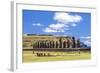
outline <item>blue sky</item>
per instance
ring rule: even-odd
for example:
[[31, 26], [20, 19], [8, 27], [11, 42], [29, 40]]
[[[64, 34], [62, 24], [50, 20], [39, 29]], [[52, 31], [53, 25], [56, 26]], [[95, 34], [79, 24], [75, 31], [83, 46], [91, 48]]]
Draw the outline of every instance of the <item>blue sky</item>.
[[80, 12], [82, 13], [76, 12], [64, 12], [48, 11], [44, 11], [28, 10], [23, 10], [23, 34], [48, 34], [57, 35], [61, 35], [76, 36], [74, 37], [78, 38], [85, 43], [89, 45], [90, 45], [91, 28], [91, 14], [89, 13], [84, 13]]

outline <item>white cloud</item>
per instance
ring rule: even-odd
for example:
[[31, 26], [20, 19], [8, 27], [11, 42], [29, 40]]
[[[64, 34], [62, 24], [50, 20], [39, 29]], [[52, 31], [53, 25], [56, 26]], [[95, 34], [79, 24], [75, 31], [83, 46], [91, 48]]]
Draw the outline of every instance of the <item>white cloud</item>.
[[47, 27], [47, 28], [44, 29], [44, 32], [58, 32], [55, 30], [53, 30]]
[[51, 24], [47, 27], [45, 28], [45, 32], [65, 32], [65, 30], [68, 30], [68, 26], [64, 24], [58, 23], [56, 24]]
[[63, 28], [68, 27], [67, 25], [59, 23], [55, 24], [50, 24], [49, 27], [56, 30], [59, 30]]
[[78, 15], [72, 15], [68, 13], [62, 12], [56, 12], [54, 15], [53, 19], [55, 19], [53, 20], [57, 22], [54, 24], [49, 24], [48, 27], [47, 26], [44, 30], [44, 32], [65, 32], [67, 29], [68, 31], [70, 27], [75, 27], [78, 25], [76, 23], [81, 21], [82, 19], [82, 17]]
[[44, 32], [64, 32], [64, 30], [58, 30], [47, 27], [47, 28], [44, 29]]
[[66, 24], [72, 23], [79, 22], [82, 20], [82, 17], [78, 15], [72, 15], [68, 13], [62, 12], [56, 12], [54, 16], [54, 20], [56, 20], [56, 21], [61, 23]]
[[85, 36], [87, 37], [82, 36], [81, 39], [91, 39], [91, 36]]
[[42, 26], [42, 24], [38, 23], [35, 23], [31, 25], [35, 26]]
[[70, 25], [74, 27], [78, 25], [74, 23]]

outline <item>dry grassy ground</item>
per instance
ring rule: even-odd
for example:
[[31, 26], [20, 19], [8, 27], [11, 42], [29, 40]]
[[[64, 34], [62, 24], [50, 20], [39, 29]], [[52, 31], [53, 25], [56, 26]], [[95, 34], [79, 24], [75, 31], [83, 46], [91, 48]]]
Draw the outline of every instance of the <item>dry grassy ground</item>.
[[[48, 51], [45, 52], [41, 51], [43, 52], [36, 51], [35, 50], [33, 54], [33, 51], [23, 51], [23, 61], [24, 63], [35, 62], [41, 62], [54, 61], [58, 61], [71, 60], [82, 60], [91, 59], [91, 53], [88, 51], [82, 52], [84, 51], [77, 52], [79, 51], [75, 52], [47, 52]], [[49, 56], [37, 56], [37, 53], [43, 53], [48, 54], [48, 53], [51, 55]]]

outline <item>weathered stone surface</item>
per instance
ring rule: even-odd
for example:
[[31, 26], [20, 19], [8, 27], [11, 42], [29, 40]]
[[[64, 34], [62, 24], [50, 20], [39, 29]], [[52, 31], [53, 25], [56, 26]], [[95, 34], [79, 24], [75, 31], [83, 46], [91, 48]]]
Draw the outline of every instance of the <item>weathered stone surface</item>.
[[81, 47], [80, 44], [80, 40], [79, 39], [75, 39], [75, 37], [63, 36], [55, 36], [47, 35], [49, 36], [45, 35], [26, 35], [28, 36], [23, 36], [23, 49], [26, 48], [32, 47], [33, 49], [36, 48], [80, 48]]

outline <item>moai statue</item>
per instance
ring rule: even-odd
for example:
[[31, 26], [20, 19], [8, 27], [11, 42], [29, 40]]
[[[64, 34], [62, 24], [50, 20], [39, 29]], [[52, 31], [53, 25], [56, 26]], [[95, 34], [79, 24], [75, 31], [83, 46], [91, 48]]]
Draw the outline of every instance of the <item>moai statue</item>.
[[49, 42], [50, 46], [51, 49], [52, 47], [51, 48], [52, 43], [50, 40], [50, 44]]
[[37, 48], [37, 42], [34, 43], [35, 48]]
[[58, 48], [58, 44], [59, 45], [57, 41], [56, 42], [56, 48]]
[[77, 39], [77, 48], [80, 48], [80, 41], [81, 40]]
[[40, 40], [40, 48], [42, 48], [42, 42]]
[[53, 40], [53, 45], [52, 45], [54, 49], [55, 45]]
[[33, 49], [35, 48], [34, 43], [34, 41], [32, 45]]
[[46, 48], [46, 41], [44, 41], [44, 48]]
[[41, 44], [42, 42], [42, 49], [44, 46], [44, 44], [42, 40]]
[[59, 48], [62, 48], [62, 38], [60, 38], [59, 40], [60, 46], [59, 44]]
[[75, 48], [75, 37], [72, 37], [72, 48]]
[[66, 48], [66, 41], [64, 41], [63, 44], [63, 48]]
[[70, 42], [68, 38], [67, 43], [67, 48], [71, 47], [70, 46]]
[[48, 48], [50, 48], [50, 41], [48, 39]]
[[47, 48], [49, 48], [49, 42], [47, 40]]
[[53, 41], [51, 41], [51, 48], [55, 47], [53, 45]]
[[45, 41], [45, 48], [47, 48], [47, 41]]
[[39, 48], [39, 40], [37, 43], [37, 48]]
[[68, 40], [68, 48], [72, 48], [72, 46], [73, 42], [71, 36]]

